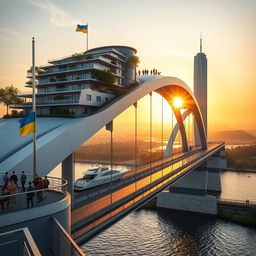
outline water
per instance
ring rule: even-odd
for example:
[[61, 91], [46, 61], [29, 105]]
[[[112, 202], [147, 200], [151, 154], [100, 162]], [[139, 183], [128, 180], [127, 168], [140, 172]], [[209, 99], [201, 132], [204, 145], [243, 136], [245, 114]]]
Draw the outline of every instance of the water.
[[239, 172], [223, 171], [221, 174], [222, 193], [221, 193], [220, 197], [225, 199], [246, 200], [251, 200], [256, 201], [256, 173], [243, 172]]
[[[120, 221], [81, 247], [88, 256], [100, 255], [105, 256], [111, 256], [128, 255], [137, 256], [141, 255], [168, 256], [252, 256], [256, 256], [256, 229], [244, 226], [220, 219], [216, 217], [167, 211], [168, 210], [143, 210], [143, 209], [131, 213]], [[256, 173], [239, 173], [227, 171], [229, 172], [223, 172], [221, 178], [223, 190], [221, 196], [223, 198], [244, 200], [248, 199], [256, 201]]]

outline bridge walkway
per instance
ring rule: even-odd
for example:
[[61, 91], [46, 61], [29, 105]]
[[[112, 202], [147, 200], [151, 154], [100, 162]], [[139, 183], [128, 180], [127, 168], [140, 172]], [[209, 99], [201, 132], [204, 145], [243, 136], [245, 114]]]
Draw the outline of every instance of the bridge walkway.
[[215, 154], [219, 150], [224, 147], [224, 143], [217, 143], [213, 144], [208, 144], [208, 150], [200, 150], [188, 155], [174, 162], [168, 158], [165, 163], [160, 160], [148, 166], [142, 168], [139, 175], [129, 177], [133, 179], [132, 183], [125, 178], [121, 187], [117, 187], [107, 193], [93, 192], [87, 195], [88, 199], [84, 199], [82, 203], [77, 205], [72, 211], [72, 236], [78, 243], [88, 239], [97, 232], [109, 225], [134, 209], [139, 207], [147, 201], [151, 199], [175, 181], [190, 171], [201, 165], [205, 161]]

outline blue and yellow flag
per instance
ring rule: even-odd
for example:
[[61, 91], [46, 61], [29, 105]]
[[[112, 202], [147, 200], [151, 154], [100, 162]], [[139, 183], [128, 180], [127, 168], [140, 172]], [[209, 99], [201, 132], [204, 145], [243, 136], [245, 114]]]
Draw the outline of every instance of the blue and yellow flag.
[[79, 32], [88, 33], [88, 25], [79, 25], [78, 23], [76, 30], [76, 32]]
[[35, 112], [32, 112], [32, 113], [19, 120], [20, 126], [19, 128], [20, 132], [20, 136], [25, 136], [30, 133], [35, 133], [36, 131], [36, 117]]

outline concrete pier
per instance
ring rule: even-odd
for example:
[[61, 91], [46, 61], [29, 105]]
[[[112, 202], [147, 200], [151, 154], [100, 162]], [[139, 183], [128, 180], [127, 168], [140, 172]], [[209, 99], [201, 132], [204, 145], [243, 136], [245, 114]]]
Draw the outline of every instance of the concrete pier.
[[157, 200], [157, 207], [162, 208], [200, 213], [215, 215], [217, 215], [217, 199], [213, 196], [207, 195], [208, 177], [208, 169], [206, 164], [192, 171], [169, 187], [169, 191], [160, 193]]

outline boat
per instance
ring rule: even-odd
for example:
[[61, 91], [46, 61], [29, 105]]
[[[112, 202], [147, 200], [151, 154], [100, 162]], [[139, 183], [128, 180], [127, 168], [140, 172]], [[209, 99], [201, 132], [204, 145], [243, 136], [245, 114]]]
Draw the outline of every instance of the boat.
[[107, 167], [103, 167], [97, 164], [95, 164], [89, 169], [83, 173], [83, 177], [76, 180], [75, 183], [75, 187], [74, 185], [75, 190], [83, 190], [99, 186], [105, 184], [111, 183], [111, 182], [119, 180], [124, 173], [128, 171], [129, 170], [125, 168], [121, 169], [111, 169]]

